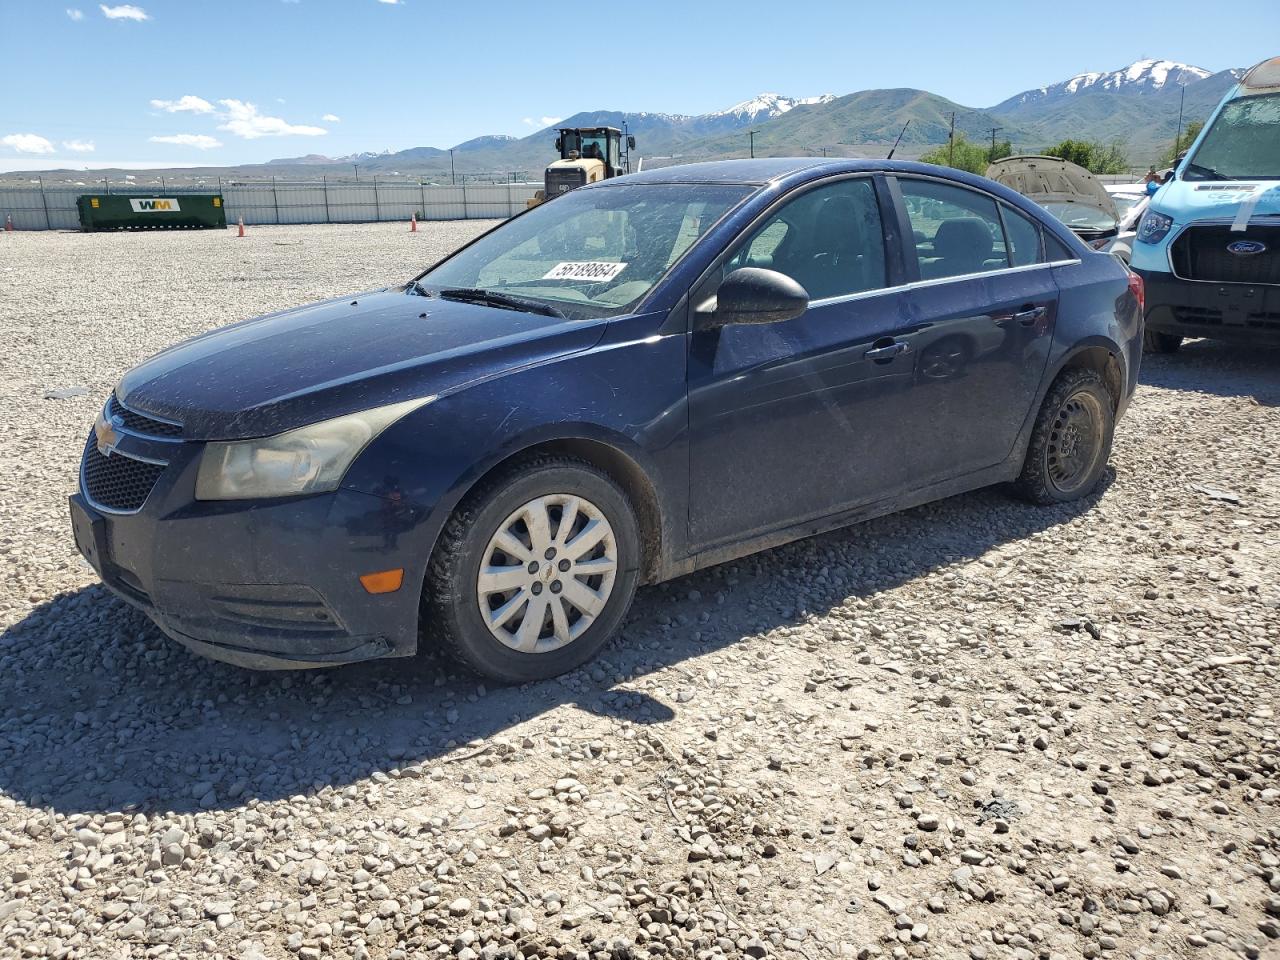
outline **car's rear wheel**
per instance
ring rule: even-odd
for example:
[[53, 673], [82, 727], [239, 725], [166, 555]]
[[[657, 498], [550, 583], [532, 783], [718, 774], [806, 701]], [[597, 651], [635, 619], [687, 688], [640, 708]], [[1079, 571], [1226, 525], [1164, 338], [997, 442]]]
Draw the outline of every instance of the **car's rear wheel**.
[[1165, 333], [1157, 331], [1145, 330], [1143, 340], [1144, 352], [1156, 354], [1167, 354], [1175, 352], [1179, 349], [1184, 339], [1181, 335]]
[[487, 482], [456, 511], [441, 536], [425, 585], [427, 626], [459, 661], [478, 673], [505, 682], [523, 682], [551, 677], [575, 668], [593, 656], [617, 632], [634, 596], [640, 570], [640, 535], [635, 513], [624, 491], [606, 473], [585, 462], [567, 458], [542, 458], [528, 461]]
[[1041, 504], [1068, 502], [1088, 495], [1096, 488], [1104, 473], [1111, 449], [1114, 427], [1114, 405], [1100, 375], [1092, 369], [1072, 368], [1059, 375], [1046, 396], [1036, 420], [1023, 469], [1015, 485], [1017, 492], [1026, 499]]

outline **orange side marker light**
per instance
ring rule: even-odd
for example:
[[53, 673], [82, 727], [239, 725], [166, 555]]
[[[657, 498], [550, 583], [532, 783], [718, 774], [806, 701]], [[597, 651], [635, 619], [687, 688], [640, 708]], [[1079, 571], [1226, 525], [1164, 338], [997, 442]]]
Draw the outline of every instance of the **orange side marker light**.
[[383, 594], [398, 591], [402, 585], [404, 576], [403, 567], [388, 570], [363, 574], [358, 578], [366, 591], [371, 594]]

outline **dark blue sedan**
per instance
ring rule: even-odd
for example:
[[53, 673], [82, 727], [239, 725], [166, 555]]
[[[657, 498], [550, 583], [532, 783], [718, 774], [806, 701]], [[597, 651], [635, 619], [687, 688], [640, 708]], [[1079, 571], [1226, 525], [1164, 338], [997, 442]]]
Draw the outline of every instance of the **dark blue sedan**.
[[575, 190], [491, 230], [406, 285], [337, 299], [221, 328], [167, 350], [124, 375], [87, 441], [71, 510], [76, 543], [109, 586], [192, 651], [253, 668], [293, 668], [413, 655], [427, 637], [482, 674], [510, 682], [553, 676], [583, 663], [617, 633], [637, 588], [797, 538], [990, 484], [1003, 483], [1042, 505], [1088, 496], [1105, 470], [1115, 425], [1134, 389], [1142, 332], [1142, 284], [1114, 257], [1089, 250], [1063, 225], [1017, 194], [982, 178], [916, 163], [777, 158], [696, 164], [631, 175]]

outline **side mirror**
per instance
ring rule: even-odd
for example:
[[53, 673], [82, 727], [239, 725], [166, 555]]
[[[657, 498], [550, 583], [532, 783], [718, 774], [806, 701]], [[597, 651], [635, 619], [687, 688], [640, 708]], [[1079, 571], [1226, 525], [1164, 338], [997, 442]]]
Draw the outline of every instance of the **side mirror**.
[[556, 151], [562, 151], [562, 139], [559, 137], [557, 137], [554, 144]]
[[809, 303], [808, 292], [795, 280], [777, 271], [751, 267], [736, 269], [723, 280], [716, 294], [716, 309], [706, 317], [704, 327], [716, 327], [734, 324], [766, 324], [788, 320], [799, 316], [807, 310]]
[[635, 149], [636, 145], [635, 136], [627, 136], [627, 143], [628, 149]]

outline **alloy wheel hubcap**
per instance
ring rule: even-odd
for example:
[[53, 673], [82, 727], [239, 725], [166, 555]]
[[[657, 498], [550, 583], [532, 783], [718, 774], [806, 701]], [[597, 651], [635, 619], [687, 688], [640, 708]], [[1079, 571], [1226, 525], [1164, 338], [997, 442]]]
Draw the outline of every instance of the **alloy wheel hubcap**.
[[1051, 431], [1046, 451], [1046, 464], [1048, 476], [1054, 487], [1064, 494], [1076, 491], [1091, 475], [1101, 451], [1102, 431], [1102, 418], [1097, 399], [1090, 394], [1082, 392], [1071, 396], [1059, 410]]
[[607, 605], [617, 574], [617, 545], [611, 525], [597, 506], [573, 494], [552, 494], [534, 499], [511, 513], [492, 536], [486, 548], [477, 579], [477, 597], [480, 613], [492, 635], [506, 646], [521, 653], [548, 653], [569, 644], [587, 630]]

